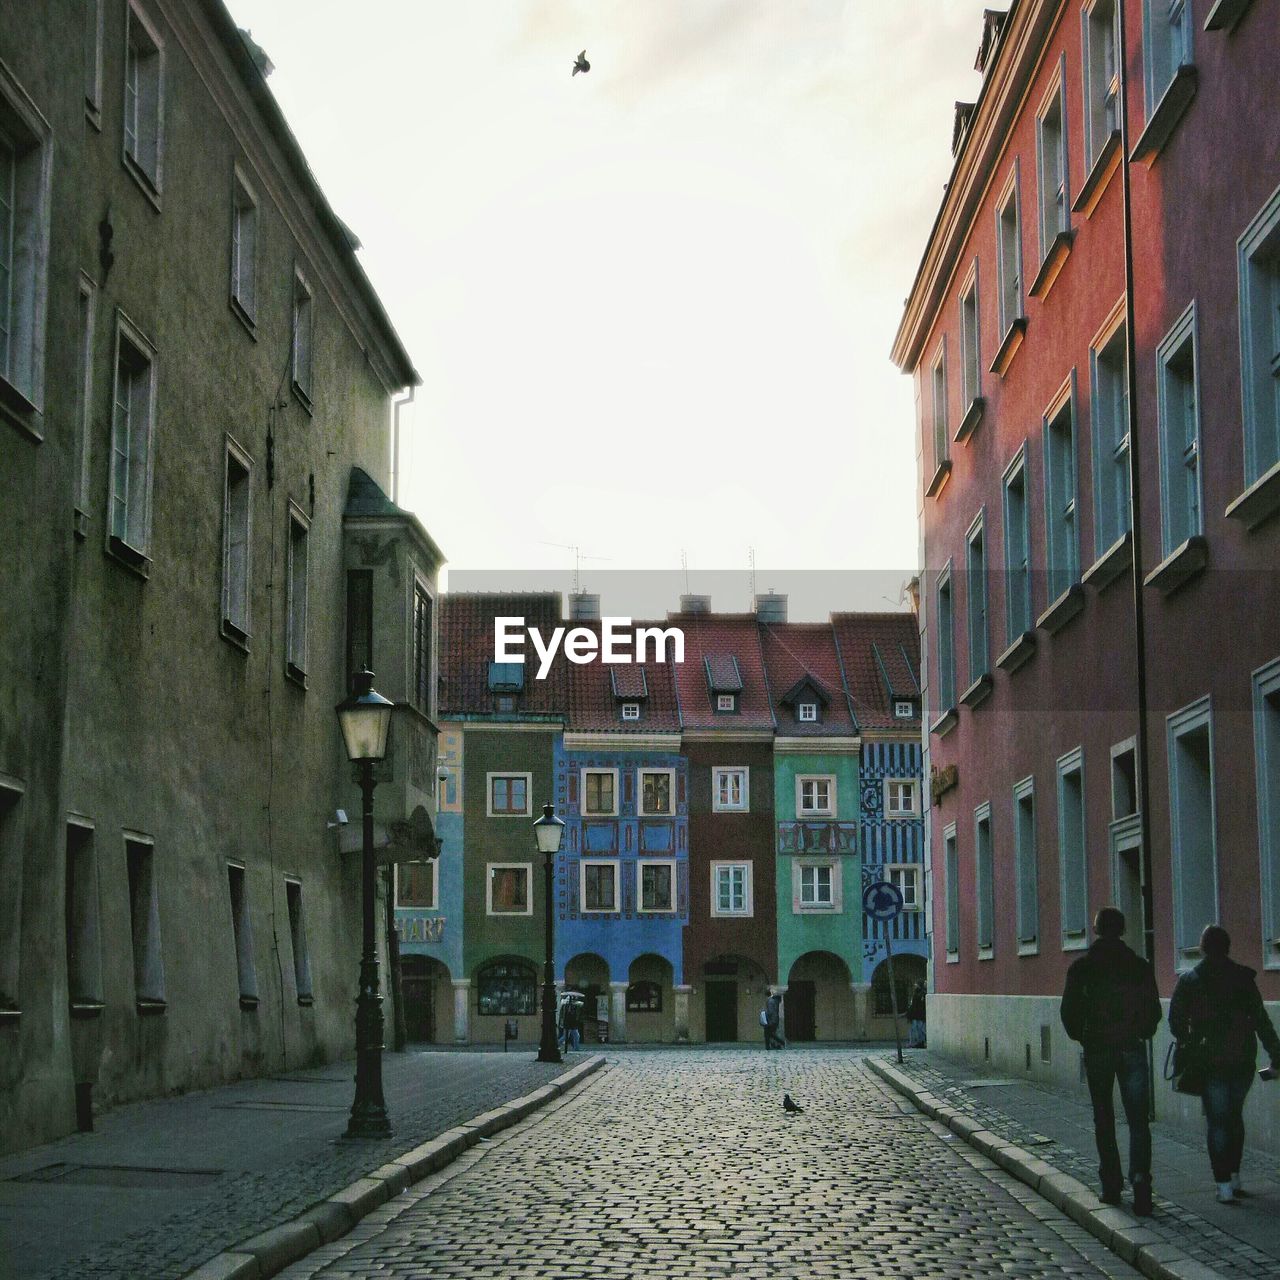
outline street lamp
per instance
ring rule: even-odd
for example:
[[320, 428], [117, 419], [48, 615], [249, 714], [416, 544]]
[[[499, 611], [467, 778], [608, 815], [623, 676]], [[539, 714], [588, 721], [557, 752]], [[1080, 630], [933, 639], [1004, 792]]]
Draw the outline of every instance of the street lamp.
[[554, 901], [554, 859], [560, 848], [565, 825], [555, 814], [551, 804], [544, 804], [542, 816], [533, 823], [538, 848], [545, 860], [545, 956], [541, 1042], [537, 1062], [558, 1063], [563, 1061], [558, 1046], [556, 1030], [556, 998], [553, 967], [554, 933], [553, 911]]
[[335, 707], [349, 760], [359, 765], [363, 804], [362, 911], [363, 937], [356, 1016], [356, 1092], [346, 1133], [348, 1137], [388, 1137], [391, 1133], [383, 1092], [381, 1066], [384, 1029], [374, 928], [376, 887], [373, 829], [373, 764], [385, 758], [393, 704], [372, 689], [373, 673], [366, 668], [354, 677], [352, 695]]

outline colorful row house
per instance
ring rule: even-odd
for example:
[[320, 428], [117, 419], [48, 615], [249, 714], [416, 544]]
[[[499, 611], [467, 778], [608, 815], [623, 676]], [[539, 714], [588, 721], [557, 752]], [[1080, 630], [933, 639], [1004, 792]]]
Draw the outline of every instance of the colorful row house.
[[[864, 933], [861, 899], [868, 878], [893, 878], [908, 905], [894, 935], [904, 998], [921, 943], [919, 691], [914, 672], [917, 624], [910, 615], [839, 614], [823, 624], [788, 624], [783, 596], [761, 596], [755, 613], [715, 614], [704, 597], [685, 596], [678, 611], [650, 627], [668, 635], [661, 662], [652, 646], [631, 664], [556, 661], [541, 681], [533, 664], [494, 662], [494, 618], [519, 617], [546, 635], [563, 622], [558, 594], [460, 595], [442, 599], [437, 827], [441, 853], [433, 864], [398, 868], [397, 915], [405, 1020], [411, 1041], [501, 1042], [513, 1020], [519, 1041], [537, 1041], [544, 951], [545, 866], [535, 851], [531, 823], [548, 801], [567, 825], [552, 876], [556, 986], [583, 993], [585, 1039], [616, 1042], [731, 1042], [759, 1037], [759, 1012], [772, 991], [783, 993], [787, 1035], [794, 1041], [849, 1041], [893, 1034], [878, 1010], [888, 995], [880, 942]], [[596, 597], [573, 596], [569, 622], [600, 635]], [[868, 744], [876, 752], [875, 779], [891, 807], [869, 805], [861, 761]], [[874, 876], [864, 868], [864, 847], [878, 851]], [[678, 630], [683, 646], [679, 662], [671, 635]]]

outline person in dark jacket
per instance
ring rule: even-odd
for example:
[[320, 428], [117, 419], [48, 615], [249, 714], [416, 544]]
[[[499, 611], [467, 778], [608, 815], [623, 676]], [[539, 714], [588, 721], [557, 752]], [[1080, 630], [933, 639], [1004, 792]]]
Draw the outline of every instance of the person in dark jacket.
[[915, 983], [907, 1010], [910, 1031], [908, 1048], [924, 1048], [926, 1044], [926, 991], [923, 983]]
[[1270, 1056], [1270, 1067], [1260, 1075], [1267, 1080], [1275, 1079], [1280, 1062], [1280, 1041], [1263, 1004], [1253, 970], [1229, 960], [1230, 937], [1220, 925], [1206, 926], [1200, 938], [1201, 962], [1178, 980], [1170, 1006], [1170, 1030], [1177, 1041], [1192, 1046], [1207, 1070], [1202, 1103], [1207, 1125], [1207, 1143], [1219, 1203], [1235, 1203], [1241, 1194], [1240, 1171], [1244, 1142], [1243, 1105], [1253, 1081], [1259, 1038]]
[[766, 1049], [785, 1049], [785, 1041], [781, 1033], [781, 1022], [783, 997], [781, 993], [775, 991], [768, 998], [765, 1009], [766, 1016], [765, 1031]]
[[1116, 907], [1104, 907], [1094, 919], [1095, 940], [1087, 954], [1070, 966], [1061, 1006], [1061, 1019], [1068, 1036], [1082, 1045], [1088, 1086], [1092, 1102], [1103, 1202], [1119, 1205], [1123, 1181], [1115, 1131], [1114, 1088], [1117, 1081], [1130, 1133], [1129, 1173], [1135, 1214], [1148, 1217], [1152, 1211], [1148, 1044], [1162, 1017], [1152, 965], [1130, 949], [1122, 939], [1126, 918]]

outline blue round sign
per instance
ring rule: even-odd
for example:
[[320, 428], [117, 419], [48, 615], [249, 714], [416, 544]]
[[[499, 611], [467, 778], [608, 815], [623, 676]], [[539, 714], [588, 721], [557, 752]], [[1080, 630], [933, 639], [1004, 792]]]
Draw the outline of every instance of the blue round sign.
[[863, 912], [877, 921], [889, 921], [897, 917], [904, 909], [904, 899], [901, 890], [889, 882], [882, 881], [869, 884], [863, 892]]

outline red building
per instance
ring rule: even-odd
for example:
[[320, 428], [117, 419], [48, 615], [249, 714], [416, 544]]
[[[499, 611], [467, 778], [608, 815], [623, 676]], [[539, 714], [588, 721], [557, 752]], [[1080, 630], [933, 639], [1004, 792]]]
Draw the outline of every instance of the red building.
[[[1006, 13], [985, 14], [976, 103], [956, 105], [953, 171], [906, 306], [892, 358], [916, 383], [923, 574], [921, 608], [932, 930], [931, 1047], [1062, 1083], [1079, 1079], [1078, 1050], [1062, 1034], [1056, 1008], [1067, 966], [1087, 943], [1096, 908], [1114, 901], [1130, 916], [1130, 941], [1153, 958], [1163, 996], [1196, 959], [1200, 927], [1218, 919], [1232, 932], [1234, 957], [1257, 968], [1264, 999], [1280, 1000], [1280, 588], [1280, 230], [1280, 0], [1017, 0]], [[1280, 1127], [1254, 1101], [1250, 1138], [1280, 1148]], [[1202, 1123], [1167, 1087], [1156, 1095], [1161, 1115]]]

